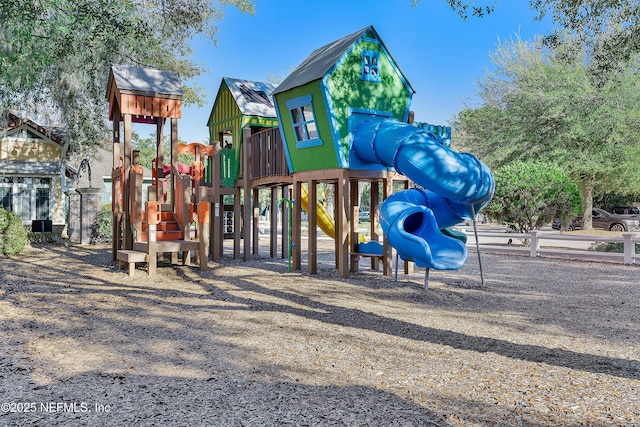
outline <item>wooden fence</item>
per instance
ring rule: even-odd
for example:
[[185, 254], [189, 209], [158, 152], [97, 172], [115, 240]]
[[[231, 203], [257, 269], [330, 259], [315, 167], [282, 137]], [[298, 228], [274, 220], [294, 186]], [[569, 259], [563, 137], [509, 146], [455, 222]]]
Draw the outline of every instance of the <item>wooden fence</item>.
[[[636, 253], [635, 245], [640, 242], [640, 236], [636, 236], [635, 233], [623, 233], [619, 236], [571, 235], [567, 234], [539, 231], [535, 230], [528, 233], [513, 233], [477, 231], [479, 250], [488, 250], [529, 255], [531, 257], [547, 255], [595, 260], [605, 260], [619, 262], [626, 264], [635, 264], [636, 260], [640, 260], [640, 254]], [[576, 245], [576, 242], [590, 243], [623, 243], [623, 252], [607, 252], [591, 250], [585, 248], [570, 246], [587, 246], [583, 245]], [[467, 228], [463, 230], [470, 240], [474, 238], [474, 242], [468, 242], [467, 246], [475, 248], [475, 234], [472, 228]], [[526, 239], [530, 246], [513, 244], [516, 239]]]
[[278, 128], [273, 128], [262, 131], [251, 136], [250, 142], [251, 146], [252, 179], [256, 179], [274, 176], [286, 176], [290, 175], [286, 159], [286, 155], [281, 138], [280, 132]]

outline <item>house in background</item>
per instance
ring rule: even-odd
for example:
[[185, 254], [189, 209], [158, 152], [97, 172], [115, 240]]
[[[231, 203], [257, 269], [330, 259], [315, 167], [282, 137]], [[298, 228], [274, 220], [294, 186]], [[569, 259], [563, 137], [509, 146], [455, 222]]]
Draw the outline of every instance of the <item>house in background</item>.
[[[68, 182], [69, 187], [80, 188], [94, 187], [102, 189], [101, 204], [112, 204], [112, 179], [111, 175], [113, 159], [113, 152], [100, 145], [90, 148], [90, 155], [83, 154], [79, 155], [75, 154], [70, 156], [68, 164], [77, 171], [77, 179], [73, 182]], [[143, 201], [147, 202], [148, 196], [148, 188], [152, 183], [152, 171], [147, 168], [143, 168]], [[88, 163], [88, 168], [82, 164], [85, 159]]]
[[[54, 127], [44, 127], [27, 118], [22, 118], [12, 112], [2, 118], [4, 125], [0, 132], [0, 207], [13, 212], [22, 218], [24, 224], [30, 224], [35, 220], [51, 220], [55, 229], [60, 230], [65, 226], [65, 199], [61, 169], [62, 151], [64, 147], [64, 133], [62, 129]], [[78, 173], [72, 167], [66, 167], [64, 173], [65, 181], [73, 181]]]

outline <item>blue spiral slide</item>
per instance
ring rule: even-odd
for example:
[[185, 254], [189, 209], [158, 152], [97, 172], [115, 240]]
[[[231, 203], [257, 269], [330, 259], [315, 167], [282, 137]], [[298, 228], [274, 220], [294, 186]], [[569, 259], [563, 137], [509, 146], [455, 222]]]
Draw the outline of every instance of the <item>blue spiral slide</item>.
[[410, 261], [421, 267], [443, 270], [455, 270], [463, 266], [467, 257], [466, 242], [448, 228], [465, 220], [469, 220], [487, 204], [493, 195], [495, 187], [493, 176], [488, 167], [471, 154], [455, 152], [439, 143], [434, 135], [406, 123], [392, 119], [373, 117], [363, 122], [353, 132], [353, 151], [361, 162], [391, 167], [423, 188], [416, 188], [397, 192], [386, 199], [380, 209], [380, 223], [389, 244], [397, 250], [398, 254], [403, 260]]

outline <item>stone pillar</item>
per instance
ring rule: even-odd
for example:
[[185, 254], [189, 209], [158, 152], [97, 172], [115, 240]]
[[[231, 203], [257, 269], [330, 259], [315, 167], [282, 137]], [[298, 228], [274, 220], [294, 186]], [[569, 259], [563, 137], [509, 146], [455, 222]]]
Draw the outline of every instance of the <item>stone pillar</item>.
[[90, 187], [88, 188], [80, 188], [76, 189], [80, 196], [80, 244], [85, 245], [91, 243], [91, 238], [98, 224], [99, 213], [101, 209], [101, 207], [103, 189]]
[[69, 197], [69, 211], [67, 229], [67, 234], [69, 239], [71, 243], [80, 243], [80, 224], [81, 218], [80, 214], [81, 198], [80, 194], [74, 189], [72, 189], [64, 193]]

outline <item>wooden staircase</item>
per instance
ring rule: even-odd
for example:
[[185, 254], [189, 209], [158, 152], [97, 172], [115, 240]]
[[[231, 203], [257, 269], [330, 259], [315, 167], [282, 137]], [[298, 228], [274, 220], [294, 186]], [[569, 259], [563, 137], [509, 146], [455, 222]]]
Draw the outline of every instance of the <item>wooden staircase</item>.
[[[181, 240], [183, 235], [181, 228], [173, 212], [169, 211], [162, 211], [160, 214], [160, 222], [156, 226], [156, 241], [160, 241]], [[140, 241], [144, 242], [148, 242], [148, 223], [146, 220], [146, 212], [143, 213], [142, 233]]]
[[[126, 264], [129, 268], [129, 275], [132, 276], [135, 269], [136, 263], [141, 263], [146, 262], [148, 265], [148, 272], [154, 275], [156, 266], [156, 255], [159, 253], [169, 252], [176, 255], [180, 251], [183, 255], [183, 264], [188, 264], [189, 252], [199, 250], [198, 242], [190, 240], [183, 240], [183, 231], [170, 205], [159, 206], [161, 211], [149, 213], [146, 211], [141, 212], [142, 227], [133, 244], [133, 250], [118, 250], [117, 254], [117, 258], [120, 263], [120, 268], [123, 269]], [[149, 223], [155, 223], [155, 238], [151, 245], [149, 239]], [[154, 216], [155, 220], [149, 221], [148, 215]]]

